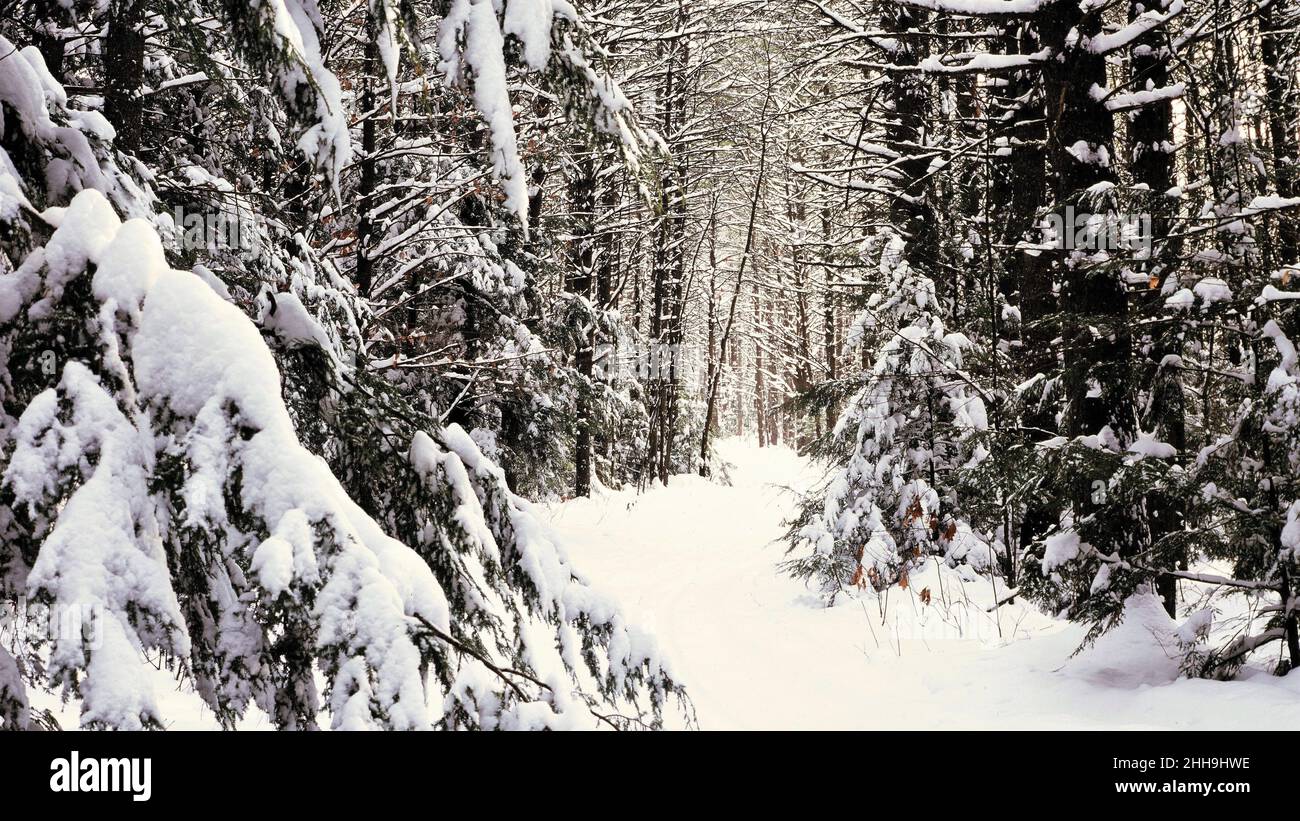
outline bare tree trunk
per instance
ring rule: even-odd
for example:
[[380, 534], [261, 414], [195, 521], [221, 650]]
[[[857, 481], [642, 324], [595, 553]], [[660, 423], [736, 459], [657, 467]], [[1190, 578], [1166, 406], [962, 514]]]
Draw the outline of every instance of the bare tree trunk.
[[143, 30], [146, 8], [145, 0], [115, 0], [109, 6], [108, 35], [104, 40], [104, 62], [105, 72], [104, 95], [105, 116], [112, 122], [116, 131], [114, 145], [125, 152], [133, 153], [139, 149], [143, 128], [143, 100], [140, 95], [144, 80], [145, 36]]
[[376, 162], [375, 158], [377, 143], [377, 122], [376, 99], [374, 91], [376, 56], [374, 24], [367, 25], [368, 40], [362, 65], [360, 81], [362, 85], [360, 97], [363, 121], [360, 151], [360, 176], [357, 189], [358, 203], [358, 215], [355, 256], [355, 279], [359, 293], [364, 297], [370, 297], [373, 287], [373, 261], [368, 254], [374, 227], [372, 215], [374, 194], [377, 186]]
[[[899, 196], [890, 199], [889, 221], [906, 239], [904, 255], [908, 263], [920, 270], [935, 272], [938, 255], [938, 238], [936, 216], [929, 197], [927, 170], [931, 161], [919, 147], [922, 142], [924, 121], [928, 113], [928, 96], [926, 84], [920, 72], [899, 70], [890, 73], [889, 93], [893, 110], [885, 128], [886, 146], [904, 158], [897, 162]], [[905, 33], [915, 29], [924, 29], [929, 12], [890, 2], [882, 16], [882, 28], [888, 32]], [[922, 38], [906, 38], [899, 41], [900, 47], [892, 56], [898, 66], [918, 66], [926, 47]], [[942, 289], [942, 281], [935, 283]]]
[[[573, 227], [569, 252], [570, 260], [567, 290], [589, 302], [592, 298], [595, 240], [595, 213], [596, 173], [594, 157], [589, 150], [584, 150], [575, 164], [574, 176], [570, 183], [570, 198]], [[574, 460], [575, 471], [574, 488], [575, 496], [590, 496], [592, 467], [592, 425], [593, 359], [596, 340], [596, 327], [594, 321], [589, 327], [579, 330], [579, 340], [575, 358], [575, 366], [582, 380], [576, 402], [577, 417]], [[592, 305], [593, 310], [600, 311], [599, 306]]]
[[[617, 231], [606, 229], [598, 242], [599, 252], [594, 271], [597, 310], [604, 312], [612, 309], [617, 298], [614, 289], [615, 272], [619, 269], [620, 245]], [[617, 353], [613, 347], [618, 341], [602, 334], [598, 327], [593, 342], [593, 352], [601, 357], [599, 381], [602, 387], [611, 379]], [[598, 454], [604, 462], [608, 477], [615, 475], [611, 463], [613, 442], [605, 428], [601, 427], [594, 434], [592, 445], [593, 453]], [[617, 211], [620, 191], [615, 179], [607, 178], [600, 200], [599, 214], [607, 218]], [[592, 471], [599, 476], [600, 472], [594, 463]], [[593, 371], [596, 364], [593, 359]]]
[[[1172, 102], [1158, 99], [1142, 107], [1134, 115], [1129, 128], [1131, 172], [1135, 182], [1148, 186], [1144, 206], [1151, 219], [1151, 253], [1145, 263], [1138, 261], [1138, 267], [1150, 280], [1145, 307], [1156, 315], [1163, 306], [1160, 287], [1172, 269], [1173, 254], [1168, 246], [1173, 202], [1165, 193], [1174, 185], [1174, 157], [1169, 148], [1174, 140]], [[1144, 365], [1151, 394], [1146, 427], [1182, 454], [1186, 447], [1185, 404], [1180, 369], [1164, 367], [1165, 358], [1182, 352], [1179, 323], [1152, 326], [1152, 337], [1144, 347], [1150, 352]], [[1169, 82], [1168, 64], [1157, 33], [1138, 38], [1133, 45], [1130, 63], [1134, 87], [1164, 88]], [[1183, 530], [1185, 502], [1175, 494], [1155, 491], [1146, 500], [1150, 515], [1150, 537], [1153, 548]], [[1156, 587], [1169, 616], [1176, 616], [1177, 578], [1169, 574], [1157, 578]], [[1186, 570], [1186, 548], [1176, 545], [1163, 547], [1153, 558], [1162, 565]], [[1145, 3], [1135, 2], [1130, 5], [1130, 21], [1136, 20], [1145, 11]]]
[[[1062, 250], [1057, 257], [1057, 268], [1062, 282], [1060, 307], [1063, 314], [1065, 359], [1066, 432], [1070, 438], [1097, 434], [1107, 426], [1123, 444], [1133, 440], [1136, 424], [1130, 368], [1130, 339], [1127, 296], [1119, 276], [1108, 266], [1084, 263]], [[1048, 131], [1048, 151], [1055, 174], [1055, 205], [1060, 210], [1072, 205], [1080, 213], [1091, 213], [1094, 207], [1088, 198], [1089, 189], [1098, 184], [1115, 181], [1112, 169], [1099, 158], [1104, 154], [1114, 157], [1114, 125], [1112, 115], [1090, 90], [1106, 86], [1106, 59], [1082, 46], [1101, 31], [1101, 9], [1084, 12], [1074, 0], [1056, 0], [1040, 17], [1043, 41], [1057, 53], [1057, 58], [1045, 62], [1043, 72], [1048, 121], [1055, 126]], [[1110, 478], [1080, 471], [1072, 484], [1071, 496], [1079, 517], [1094, 509], [1093, 482]], [[1132, 549], [1132, 544], [1097, 545], [1097, 549], [1126, 552]], [[1063, 209], [1063, 225], [1074, 223]]]
[[[768, 147], [768, 126], [766, 120], [770, 98], [770, 87], [762, 111], [756, 180], [751, 198], [745, 241], [738, 266], [735, 284], [729, 304], [727, 318], [719, 344], [718, 362], [725, 360], [736, 317], [736, 311], [744, 286], [744, 277], [746, 265], [753, 255], [758, 213], [766, 174]], [[718, 367], [710, 373], [699, 454], [699, 475], [708, 477], [709, 473], [709, 445], [722, 369]], [[757, 359], [761, 368], [761, 353]]]
[[[1300, 122], [1300, 90], [1297, 86], [1298, 57], [1295, 28], [1297, 15], [1293, 13], [1293, 0], [1276, 0], [1262, 4], [1260, 11], [1261, 55], [1265, 77], [1269, 128], [1273, 159], [1273, 169], [1278, 196], [1285, 198], [1297, 196], [1297, 163], [1300, 159], [1297, 142], [1297, 129]], [[1300, 260], [1300, 217], [1293, 208], [1279, 214], [1277, 253], [1278, 262], [1283, 265], [1296, 265]]]
[[[824, 355], [828, 379], [833, 382], [838, 379], [838, 357], [839, 343], [837, 337], [836, 292], [836, 274], [832, 264], [831, 239], [831, 213], [828, 206], [822, 210], [822, 225], [824, 272], [823, 315]], [[828, 433], [834, 429], [838, 416], [838, 407], [833, 403], [827, 406], [825, 424]]]
[[61, 84], [66, 83], [64, 67], [65, 57], [64, 41], [53, 29], [68, 22], [68, 12], [55, 0], [36, 0], [35, 4], [38, 20], [50, 28], [38, 28], [33, 34], [33, 40], [42, 57], [51, 76]]

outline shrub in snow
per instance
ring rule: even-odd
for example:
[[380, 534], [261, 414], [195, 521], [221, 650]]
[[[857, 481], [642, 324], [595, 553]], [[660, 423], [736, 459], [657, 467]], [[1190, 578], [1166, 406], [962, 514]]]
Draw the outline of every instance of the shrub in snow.
[[[1221, 319], [1250, 314], [1232, 356], [1248, 366], [1238, 381], [1225, 386], [1222, 401], [1229, 433], [1215, 436], [1179, 465], [1173, 446], [1142, 430], [1125, 447], [1103, 427], [1101, 436], [1051, 439], [1038, 446], [1043, 486], [1065, 488], [1079, 477], [1106, 476], [1107, 480], [1093, 483], [1094, 508], [1087, 516], [1064, 515], [1057, 530], [1044, 538], [1042, 551], [1028, 556], [1024, 588], [1054, 609], [1091, 624], [1088, 642], [1125, 623], [1135, 596], [1145, 596], [1156, 582], [1181, 584], [1197, 615], [1168, 646], [1184, 674], [1230, 678], [1257, 651], [1267, 647], [1279, 653], [1266, 664], [1284, 674], [1300, 654], [1297, 615], [1296, 499], [1300, 496], [1300, 432], [1295, 385], [1300, 374], [1290, 333], [1297, 318], [1289, 300], [1270, 305], [1258, 285], [1236, 303], [1211, 306]], [[1180, 526], [1162, 532], [1153, 525], [1175, 499], [1180, 508]]]

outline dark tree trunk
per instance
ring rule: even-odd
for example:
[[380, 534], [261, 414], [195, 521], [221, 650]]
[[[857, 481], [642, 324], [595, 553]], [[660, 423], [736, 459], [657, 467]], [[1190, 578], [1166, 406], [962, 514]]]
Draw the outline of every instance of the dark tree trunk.
[[[574, 176], [570, 183], [570, 198], [573, 227], [569, 253], [569, 275], [566, 287], [572, 293], [588, 301], [592, 299], [594, 269], [596, 170], [594, 159], [590, 151], [585, 151], [575, 164]], [[589, 496], [591, 489], [592, 463], [592, 425], [593, 359], [596, 340], [596, 326], [594, 321], [590, 326], [579, 330], [578, 346], [575, 357], [575, 366], [582, 379], [578, 394], [574, 461], [575, 469], [574, 491], [576, 496]]]
[[[899, 179], [895, 183], [901, 195], [892, 198], [889, 217], [891, 225], [906, 238], [905, 259], [915, 268], [933, 273], [938, 254], [938, 234], [935, 213], [929, 198], [929, 185], [926, 179], [930, 160], [922, 148], [925, 119], [929, 112], [927, 87], [921, 74], [913, 71], [891, 71], [889, 90], [893, 105], [892, 115], [885, 127], [885, 145], [905, 158], [896, 164]], [[890, 2], [882, 16], [882, 28], [887, 32], [903, 34], [913, 29], [924, 30], [929, 12]], [[900, 66], [917, 66], [924, 55], [924, 38], [902, 38], [899, 49], [893, 53], [894, 62]]]
[[[1300, 158], [1297, 143], [1297, 131], [1300, 121], [1300, 90], [1297, 86], [1298, 57], [1295, 28], [1297, 15], [1291, 13], [1293, 0], [1277, 0], [1262, 4], [1260, 11], [1261, 55], [1264, 68], [1270, 138], [1272, 144], [1273, 168], [1278, 195], [1286, 199], [1297, 195], [1297, 162]], [[1277, 260], [1281, 265], [1294, 265], [1300, 262], [1300, 217], [1293, 208], [1279, 213]]]
[[373, 289], [373, 261], [369, 255], [371, 236], [375, 228], [372, 215], [374, 205], [373, 198], [378, 182], [375, 156], [377, 144], [377, 119], [375, 86], [376, 51], [372, 23], [370, 27], [370, 42], [365, 51], [360, 80], [362, 87], [360, 98], [363, 119], [360, 152], [360, 176], [357, 189], [358, 203], [358, 217], [356, 237], [355, 270], [354, 276], [359, 293], [368, 299]]
[[64, 25], [69, 14], [54, 0], [36, 0], [35, 6], [38, 25], [32, 38], [42, 57], [51, 76], [61, 84], [66, 83], [64, 66], [65, 56], [64, 40], [54, 29]]
[[[836, 277], [833, 265], [834, 260], [831, 245], [832, 234], [830, 210], [828, 206], [822, 210], [822, 228], [824, 275], [823, 314], [823, 334], [824, 354], [828, 380], [834, 382], [839, 376], [837, 363], [839, 346], [837, 337], [836, 292]], [[825, 422], [827, 432], [832, 431], [838, 418], [838, 404], [832, 402], [826, 407]]]
[[[1023, 70], [1008, 76], [1006, 91], [996, 103], [1011, 111], [1005, 135], [1012, 151], [1005, 159], [995, 158], [993, 176], [989, 197], [993, 208], [1007, 217], [1000, 240], [1004, 250], [1001, 260], [1003, 275], [999, 288], [1005, 297], [1018, 301], [1021, 314], [1021, 333], [1023, 377], [1051, 370], [1055, 357], [1050, 341], [1056, 335], [1047, 320], [1055, 311], [1050, 265], [1047, 256], [1015, 250], [1016, 244], [1022, 241], [1038, 242], [1037, 220], [1039, 209], [1044, 205], [1046, 186], [1045, 126], [1041, 97], [1034, 90], [1037, 76]], [[1015, 22], [1004, 29], [1002, 45], [1007, 54], [1033, 54], [1041, 48], [1034, 28], [1022, 22]], [[1035, 419], [1031, 424], [1046, 429], [1052, 423], [1047, 419]], [[1000, 109], [993, 112], [996, 117], [1004, 116]]]
[[143, 31], [146, 7], [145, 0], [115, 0], [109, 6], [108, 35], [104, 41], [104, 64], [105, 72], [104, 95], [105, 115], [116, 129], [115, 146], [129, 154], [139, 150], [143, 127], [143, 99], [140, 95], [144, 80], [145, 35]]
[[[648, 474], [665, 483], [673, 469], [672, 456], [675, 442], [677, 407], [677, 360], [682, 331], [685, 257], [684, 240], [686, 230], [688, 171], [683, 147], [674, 146], [678, 129], [686, 123], [687, 77], [689, 63], [688, 40], [681, 39], [669, 44], [662, 90], [661, 135], [676, 149], [674, 166], [663, 173], [660, 181], [662, 190], [662, 212], [655, 238], [651, 276], [652, 312], [650, 319], [651, 372], [647, 387], [650, 421], [648, 435]], [[679, 0], [675, 22], [683, 30], [689, 17], [684, 0]]]
[[[1130, 339], [1127, 296], [1124, 285], [1114, 267], [1096, 264], [1079, 254], [1061, 250], [1056, 256], [1056, 268], [1062, 284], [1060, 302], [1065, 359], [1066, 434], [1071, 438], [1097, 434], [1108, 427], [1123, 446], [1133, 439], [1136, 427], [1130, 364]], [[1042, 12], [1040, 29], [1044, 43], [1057, 53], [1043, 65], [1046, 111], [1049, 124], [1047, 150], [1055, 175], [1054, 201], [1064, 225], [1073, 226], [1073, 213], [1092, 213], [1095, 207], [1088, 190], [1099, 183], [1114, 182], [1113, 171], [1101, 156], [1115, 157], [1113, 116], [1091, 92], [1094, 87], [1106, 87], [1106, 59], [1078, 45], [1101, 32], [1101, 10], [1082, 11], [1074, 0], [1058, 0]], [[1078, 519], [1096, 509], [1094, 482], [1110, 478], [1080, 470], [1070, 490]], [[1094, 545], [1102, 551], [1128, 554], [1133, 547], [1118, 525], [1114, 530], [1118, 544]]]
[[[1150, 259], [1138, 262], [1136, 267], [1150, 279], [1144, 307], [1154, 315], [1162, 309], [1161, 287], [1171, 268], [1173, 255], [1168, 245], [1172, 199], [1163, 194], [1174, 185], [1172, 144], [1174, 140], [1172, 102], [1163, 100], [1145, 105], [1134, 114], [1129, 128], [1131, 172], [1135, 182], [1147, 185], [1148, 192], [1141, 207], [1150, 216]], [[1154, 324], [1145, 348], [1150, 352], [1144, 366], [1151, 395], [1147, 427], [1181, 454], [1186, 446], [1185, 403], [1180, 370], [1161, 365], [1168, 356], [1182, 354], [1181, 323], [1161, 326]], [[1183, 530], [1185, 504], [1176, 494], [1157, 492], [1148, 495], [1150, 538], [1155, 551], [1152, 561], [1172, 569], [1187, 569], [1186, 549], [1177, 543], [1175, 535]], [[1169, 82], [1167, 59], [1161, 51], [1158, 31], [1135, 40], [1130, 63], [1134, 88], [1164, 88]], [[1177, 578], [1166, 574], [1157, 579], [1157, 590], [1170, 616], [1176, 616]], [[1130, 20], [1136, 20], [1146, 7], [1137, 1], [1130, 6]]]
[[[614, 289], [615, 275], [619, 268], [620, 246], [617, 231], [606, 230], [595, 244], [600, 249], [594, 266], [596, 301], [596, 310], [605, 311], [615, 307], [616, 294]], [[593, 372], [599, 366], [598, 381], [603, 384], [613, 378], [612, 370], [616, 365], [615, 341], [603, 335], [596, 329], [594, 355], [600, 358], [598, 362], [593, 359]], [[592, 450], [603, 460], [608, 476], [614, 476], [611, 460], [613, 440], [605, 427], [600, 427], [593, 433]], [[615, 180], [607, 178], [600, 200], [599, 213], [607, 217], [616, 213], [619, 202], [619, 190]], [[600, 471], [593, 455], [593, 472], [599, 475]]]

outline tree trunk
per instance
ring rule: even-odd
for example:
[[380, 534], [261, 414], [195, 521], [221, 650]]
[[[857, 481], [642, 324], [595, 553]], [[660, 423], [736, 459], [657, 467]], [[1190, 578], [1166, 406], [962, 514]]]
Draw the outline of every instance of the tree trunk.
[[146, 7], [145, 0], [116, 0], [109, 5], [108, 34], [104, 41], [104, 113], [116, 130], [114, 145], [125, 152], [134, 153], [139, 149], [143, 128], [143, 100], [140, 95], [144, 80], [145, 36], [143, 30]]
[[[571, 215], [573, 222], [567, 290], [589, 302], [592, 298], [595, 240], [595, 213], [596, 169], [592, 153], [585, 150], [575, 164], [574, 176], [570, 183]], [[576, 404], [576, 428], [574, 462], [575, 469], [574, 492], [576, 496], [589, 496], [591, 489], [592, 461], [592, 395], [595, 389], [593, 378], [593, 358], [596, 339], [595, 322], [579, 331], [579, 340], [575, 358], [575, 366], [581, 378]], [[592, 305], [593, 310], [599, 310], [598, 306]]]
[[[929, 198], [927, 175], [930, 159], [921, 148], [929, 100], [926, 82], [920, 73], [912, 71], [890, 71], [889, 93], [893, 104], [892, 116], [885, 126], [885, 145], [903, 157], [896, 165], [898, 177], [895, 183], [901, 195], [891, 199], [889, 223], [906, 238], [905, 258], [910, 266], [933, 273], [938, 256], [938, 234], [935, 213]], [[882, 17], [882, 28], [887, 32], [902, 34], [914, 29], [924, 29], [929, 16], [927, 12], [899, 4], [889, 3]], [[920, 38], [904, 38], [899, 41], [900, 47], [893, 54], [894, 63], [901, 66], [917, 66], [924, 55], [926, 41]]]
[[[1055, 268], [1062, 283], [1060, 301], [1065, 358], [1066, 433], [1071, 438], [1097, 434], [1108, 427], [1124, 448], [1135, 436], [1135, 411], [1129, 365], [1130, 342], [1127, 297], [1123, 283], [1113, 267], [1095, 264], [1076, 252], [1057, 251]], [[1114, 182], [1114, 174], [1105, 158], [1114, 156], [1114, 125], [1111, 113], [1091, 94], [1093, 87], [1106, 87], [1106, 59], [1080, 45], [1101, 32], [1101, 9], [1083, 12], [1073, 0], [1056, 0], [1041, 17], [1042, 40], [1055, 51], [1056, 57], [1045, 62], [1043, 70], [1048, 122], [1048, 154], [1055, 172], [1055, 203], [1064, 225], [1074, 226], [1073, 213], [1093, 213], [1089, 189], [1101, 183]], [[1080, 470], [1070, 489], [1078, 520], [1096, 508], [1093, 483], [1110, 478]], [[1128, 555], [1133, 547], [1122, 534], [1123, 527], [1113, 530], [1118, 544], [1093, 545], [1100, 550]]]
[[[1148, 186], [1143, 206], [1150, 218], [1150, 257], [1144, 262], [1139, 260], [1135, 267], [1150, 279], [1144, 307], [1153, 315], [1158, 315], [1163, 307], [1161, 287], [1172, 266], [1168, 240], [1173, 200], [1164, 194], [1174, 185], [1172, 144], [1174, 139], [1172, 102], [1160, 99], [1137, 110], [1129, 126], [1131, 172], [1135, 182]], [[1181, 322], [1152, 326], [1152, 338], [1147, 341], [1146, 381], [1152, 391], [1146, 427], [1182, 454], [1186, 447], [1185, 404], [1180, 369], [1162, 367], [1166, 357], [1182, 353]], [[1161, 49], [1158, 31], [1135, 40], [1130, 58], [1132, 86], [1162, 88], [1169, 84], [1168, 62]], [[1174, 494], [1154, 492], [1147, 497], [1151, 546], [1182, 531], [1185, 503]], [[1176, 616], [1177, 578], [1167, 574], [1158, 578], [1156, 588], [1170, 617]], [[1159, 551], [1152, 559], [1160, 565], [1176, 569], [1187, 569], [1186, 550], [1175, 544]], [[1136, 20], [1146, 7], [1141, 2], [1130, 4], [1130, 21]]]
[[360, 294], [368, 299], [373, 289], [373, 261], [369, 255], [371, 236], [375, 228], [372, 216], [374, 194], [378, 184], [375, 155], [377, 144], [377, 125], [376, 96], [374, 92], [376, 59], [375, 34], [373, 23], [368, 26], [369, 40], [362, 65], [360, 81], [362, 85], [360, 99], [363, 119], [359, 161], [360, 171], [357, 191], [358, 203], [355, 261], [355, 281]]
[[[1272, 145], [1273, 169], [1278, 196], [1285, 198], [1297, 196], [1297, 163], [1300, 159], [1296, 130], [1300, 121], [1300, 91], [1297, 87], [1298, 61], [1295, 29], [1296, 15], [1291, 12], [1293, 0], [1277, 0], [1263, 4], [1260, 9], [1261, 55], [1264, 69], [1270, 139]], [[1276, 250], [1279, 265], [1293, 265], [1300, 263], [1300, 217], [1293, 208], [1278, 214], [1278, 240]]]

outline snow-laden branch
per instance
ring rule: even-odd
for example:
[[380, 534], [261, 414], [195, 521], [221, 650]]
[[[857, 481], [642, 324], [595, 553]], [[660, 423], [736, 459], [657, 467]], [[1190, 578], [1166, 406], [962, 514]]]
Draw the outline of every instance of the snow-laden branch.
[[1162, 14], [1156, 11], [1146, 11], [1135, 20], [1116, 32], [1108, 34], [1099, 34], [1091, 38], [1086, 48], [1092, 53], [1104, 55], [1129, 46], [1138, 39], [1161, 26], [1184, 11], [1184, 0], [1173, 0], [1167, 12]]
[[901, 5], [951, 14], [976, 17], [993, 16], [1025, 16], [1034, 14], [1056, 0], [894, 0]]

